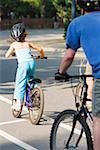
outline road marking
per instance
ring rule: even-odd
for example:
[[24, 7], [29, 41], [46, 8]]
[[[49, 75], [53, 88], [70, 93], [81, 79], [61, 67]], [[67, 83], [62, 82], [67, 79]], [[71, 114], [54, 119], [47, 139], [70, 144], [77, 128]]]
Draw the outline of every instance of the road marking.
[[24, 142], [23, 142], [20, 140], [14, 137], [7, 133], [2, 130], [0, 130], [0, 136], [1, 136], [7, 139], [13, 143], [25, 149], [26, 150], [39, 150], [33, 147], [28, 144], [27, 144]]
[[[11, 100], [8, 99], [2, 96], [0, 96], [0, 100], [9, 104], [11, 104]], [[63, 123], [61, 123], [61, 127], [64, 128], [68, 129], [67, 130], [71, 131], [71, 126], [67, 125], [66, 125]], [[78, 136], [80, 134], [80, 130], [79, 129], [75, 129], [75, 132]], [[24, 107], [24, 110], [27, 111], [27, 109], [28, 108]], [[83, 137], [85, 137], [85, 134], [83, 134]], [[17, 142], [16, 144], [18, 145]], [[30, 148], [29, 150], [31, 150]], [[35, 148], [34, 150], [36, 150]], [[13, 136], [13, 138], [14, 138], [14, 137]], [[32, 148], [32, 150], [33, 150], [33, 149]]]
[[[60, 126], [61, 127], [67, 129], [68, 131], [72, 131], [72, 126], [64, 124], [65, 123], [61, 123]], [[74, 133], [78, 135], [80, 135], [80, 131], [82, 130], [78, 130], [80, 129], [75, 128]], [[82, 136], [85, 137], [85, 133], [84, 132]]]
[[16, 120], [4, 122], [0, 122], [0, 126], [5, 125], [12, 124], [20, 122], [27, 121], [26, 119], [18, 119], [20, 120]]
[[[4, 137], [4, 138], [9, 140], [11, 142], [25, 149], [26, 150], [39, 150], [33, 147], [28, 144], [27, 144], [24, 142], [12, 136], [6, 132], [5, 132], [2, 130], [0, 130], [0, 136]], [[12, 104], [11, 100], [8, 99], [0, 95], [0, 100], [3, 102], [7, 103], [11, 105]], [[12, 121], [12, 123], [14, 123], [20, 121], [21, 121], [21, 118], [20, 120], [14, 121]], [[7, 123], [8, 122], [3, 123], [5, 122], [1, 123], [0, 124], [0, 125], [7, 124]], [[27, 111], [27, 108], [24, 107], [24, 110]], [[9, 125], [11, 122], [11, 121], [10, 120], [8, 123]], [[22, 118], [22, 122], [23, 121], [25, 121], [25, 119], [23, 120]]]
[[[0, 95], [0, 101], [4, 102], [11, 105], [12, 103], [12, 101], [7, 98], [4, 97]], [[25, 107], [23, 107], [23, 110], [27, 112], [28, 112], [27, 108]]]
[[8, 99], [0, 95], [0, 100], [6, 103], [11, 105], [12, 104], [11, 100]]
[[[11, 100], [8, 99], [0, 95], [0, 100], [9, 104], [11, 104]], [[63, 123], [62, 122], [61, 127], [68, 129], [67, 130], [71, 131], [71, 126], [67, 125]], [[75, 132], [78, 136], [80, 134], [80, 130], [76, 129], [75, 128]], [[27, 109], [28, 108], [24, 107], [24, 111], [27, 111]], [[83, 133], [83, 138], [85, 136]], [[53, 120], [52, 121], [53, 123]]]

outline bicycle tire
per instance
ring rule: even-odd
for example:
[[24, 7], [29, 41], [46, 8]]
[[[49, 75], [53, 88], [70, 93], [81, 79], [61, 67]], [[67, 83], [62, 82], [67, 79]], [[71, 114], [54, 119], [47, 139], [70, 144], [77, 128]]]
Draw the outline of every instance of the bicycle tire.
[[30, 108], [29, 109], [29, 116], [31, 123], [35, 125], [39, 124], [39, 122], [42, 116], [44, 108], [44, 95], [42, 90], [41, 87], [37, 86], [37, 87], [32, 89], [30, 93], [30, 98], [32, 102], [32, 106], [34, 107]]
[[[13, 109], [12, 110], [12, 115], [16, 118], [20, 118], [22, 110], [23, 105], [22, 107], [21, 105], [21, 109], [18, 111], [17, 111]], [[12, 106], [16, 101], [14, 98], [12, 101]]]
[[[67, 147], [65, 146], [68, 141], [68, 134], [69, 136], [72, 130], [71, 126], [68, 124], [72, 122], [73, 125], [73, 119], [76, 112], [77, 111], [71, 110], [65, 110], [61, 112], [56, 118], [52, 126], [50, 136], [50, 150], [75, 150], [73, 149], [80, 150], [93, 150], [93, 145], [91, 135], [91, 133], [89, 129], [88, 125], [85, 120], [81, 117], [80, 116], [76, 122], [77, 127], [76, 129], [76, 126], [75, 126], [73, 134], [71, 141], [71, 142]], [[79, 142], [77, 146], [76, 142], [79, 137], [79, 132], [81, 133], [79, 129], [80, 126], [82, 128], [82, 132], [84, 129], [84, 134], [82, 135], [85, 135], [85, 138], [82, 136], [81, 140]], [[67, 130], [70, 130], [68, 131], [67, 132], [66, 134], [66, 129]], [[65, 120], [64, 121], [64, 122], [61, 121]], [[60, 128], [60, 133], [59, 131]], [[65, 140], [64, 138], [65, 135]], [[68, 121], [69, 119], [69, 123]]]

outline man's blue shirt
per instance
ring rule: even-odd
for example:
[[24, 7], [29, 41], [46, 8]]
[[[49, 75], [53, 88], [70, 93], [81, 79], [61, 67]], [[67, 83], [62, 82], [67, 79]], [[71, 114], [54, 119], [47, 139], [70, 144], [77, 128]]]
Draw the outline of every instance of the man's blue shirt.
[[100, 12], [91, 12], [93, 13], [86, 14], [82, 16], [75, 18], [70, 24], [67, 31], [66, 44], [66, 46], [71, 48], [76, 52], [78, 48], [82, 47], [90, 64], [92, 65], [93, 73], [94, 77], [96, 78], [100, 78]]

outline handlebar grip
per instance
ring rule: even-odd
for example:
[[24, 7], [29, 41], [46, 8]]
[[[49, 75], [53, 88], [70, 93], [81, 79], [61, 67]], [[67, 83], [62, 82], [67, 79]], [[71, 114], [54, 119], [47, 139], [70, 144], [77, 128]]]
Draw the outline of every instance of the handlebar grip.
[[59, 70], [56, 74], [55, 72], [55, 80], [64, 81], [69, 81], [69, 77], [71, 77], [66, 73], [59, 73]]
[[43, 57], [43, 59], [47, 59], [47, 57]]
[[37, 55], [36, 59], [47, 59], [47, 57], [40, 58], [42, 57], [38, 56]]

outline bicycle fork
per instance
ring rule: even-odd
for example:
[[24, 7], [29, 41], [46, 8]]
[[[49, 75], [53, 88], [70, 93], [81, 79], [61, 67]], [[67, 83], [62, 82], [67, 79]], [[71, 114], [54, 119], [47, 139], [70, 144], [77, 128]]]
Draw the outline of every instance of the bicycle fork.
[[74, 133], [75, 128], [77, 120], [77, 119], [79, 116], [79, 114], [75, 114], [73, 120], [73, 124], [71, 132], [66, 144], [65, 143], [65, 148], [68, 148], [66, 149], [73, 147], [73, 148], [77, 148], [80, 141], [82, 137], [83, 133], [83, 129], [81, 129], [80, 134], [75, 144], [76, 145], [71, 145], [70, 147], [70, 142], [72, 137]]

